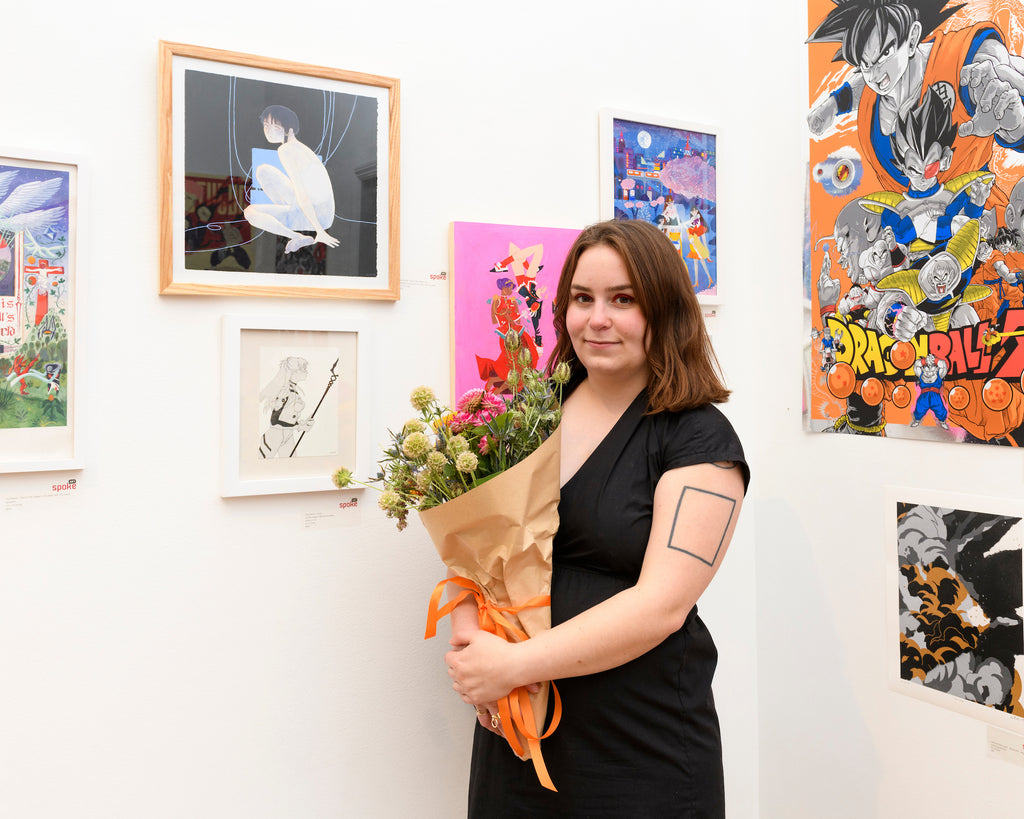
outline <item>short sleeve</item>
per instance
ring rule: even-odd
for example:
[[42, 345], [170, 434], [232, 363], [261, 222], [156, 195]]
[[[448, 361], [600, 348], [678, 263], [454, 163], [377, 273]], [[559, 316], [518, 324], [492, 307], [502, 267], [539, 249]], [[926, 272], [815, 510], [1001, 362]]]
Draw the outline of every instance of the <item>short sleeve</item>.
[[665, 414], [661, 419], [659, 441], [661, 471], [699, 464], [727, 461], [736, 463], [742, 470], [745, 492], [749, 484], [750, 471], [738, 436], [728, 419], [714, 405], [706, 405], [695, 409]]

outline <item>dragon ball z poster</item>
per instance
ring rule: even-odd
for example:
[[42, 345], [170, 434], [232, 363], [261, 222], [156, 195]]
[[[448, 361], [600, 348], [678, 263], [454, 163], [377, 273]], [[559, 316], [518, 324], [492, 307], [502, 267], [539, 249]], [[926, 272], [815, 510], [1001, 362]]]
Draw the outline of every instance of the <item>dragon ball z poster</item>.
[[805, 418], [811, 431], [1017, 446], [1024, 444], [1024, 202], [1024, 6], [1009, 0], [809, 0], [808, 231], [805, 252]]
[[1024, 580], [1022, 543], [1024, 528], [1019, 502], [1014, 509], [986, 498], [968, 498], [939, 494], [914, 498], [920, 493], [890, 489], [888, 511], [893, 517], [889, 523], [890, 655], [894, 663], [898, 655], [899, 675], [893, 674], [894, 687], [904, 693], [1020, 731], [1023, 725], [1022, 676], [1024, 668]]
[[454, 399], [475, 387], [499, 393], [511, 391], [506, 380], [510, 371], [520, 366], [505, 344], [509, 334], [516, 334], [520, 349], [529, 354], [531, 366], [543, 370], [556, 341], [551, 311], [559, 276], [568, 251], [580, 232], [576, 229], [530, 227], [453, 221], [450, 236], [452, 335], [452, 390]]

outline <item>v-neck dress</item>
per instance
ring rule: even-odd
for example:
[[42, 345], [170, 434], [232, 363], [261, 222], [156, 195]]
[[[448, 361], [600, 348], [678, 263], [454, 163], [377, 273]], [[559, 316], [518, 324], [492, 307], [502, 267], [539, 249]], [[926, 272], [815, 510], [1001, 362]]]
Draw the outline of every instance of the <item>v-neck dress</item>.
[[[718, 657], [714, 642], [694, 607], [681, 628], [643, 656], [605, 672], [555, 681], [564, 703], [561, 723], [553, 735], [542, 742], [543, 757], [558, 793], [542, 788], [530, 762], [517, 759], [505, 740], [478, 725], [475, 732], [469, 794], [470, 819], [554, 817], [565, 819], [588, 817], [724, 817], [724, 793], [720, 731], [710, 686]], [[559, 505], [560, 525], [553, 544], [552, 622], [555, 626], [637, 583], [651, 528], [655, 487], [663, 473], [674, 468], [717, 461], [734, 461], [742, 468], [746, 486], [749, 473], [738, 437], [723, 414], [711, 404], [692, 410], [645, 415], [646, 393], [642, 391], [579, 470], [563, 486]]]

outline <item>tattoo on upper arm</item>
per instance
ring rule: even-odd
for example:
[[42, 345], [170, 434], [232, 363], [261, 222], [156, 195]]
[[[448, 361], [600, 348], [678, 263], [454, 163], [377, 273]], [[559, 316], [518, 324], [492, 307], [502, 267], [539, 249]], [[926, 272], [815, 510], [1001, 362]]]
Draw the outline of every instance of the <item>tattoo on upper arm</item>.
[[[683, 552], [710, 566], [714, 565], [725, 543], [725, 539], [736, 508], [736, 502], [733, 498], [696, 487], [684, 486], [678, 501], [668, 541], [668, 548]], [[674, 544], [676, 530], [684, 510], [684, 505], [710, 504], [715, 507], [711, 516], [715, 527], [707, 541], [708, 545], [707, 554], [701, 554]], [[725, 517], [725, 522], [718, 533], [718, 521]]]

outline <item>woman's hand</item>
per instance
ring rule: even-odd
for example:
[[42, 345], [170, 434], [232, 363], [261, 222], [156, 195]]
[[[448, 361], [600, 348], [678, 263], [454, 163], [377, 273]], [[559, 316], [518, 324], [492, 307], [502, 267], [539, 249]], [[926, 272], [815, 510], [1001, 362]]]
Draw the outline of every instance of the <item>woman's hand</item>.
[[[458, 645], [445, 655], [445, 660], [454, 689], [465, 702], [477, 706], [495, 703], [523, 683], [516, 677], [516, 645], [486, 631], [476, 631], [464, 645]], [[540, 687], [536, 684], [528, 684], [527, 689], [534, 692]]]
[[501, 725], [497, 702], [493, 702], [482, 706], [475, 706], [477, 716], [478, 720], [483, 727], [501, 737], [505, 739], [505, 735]]

